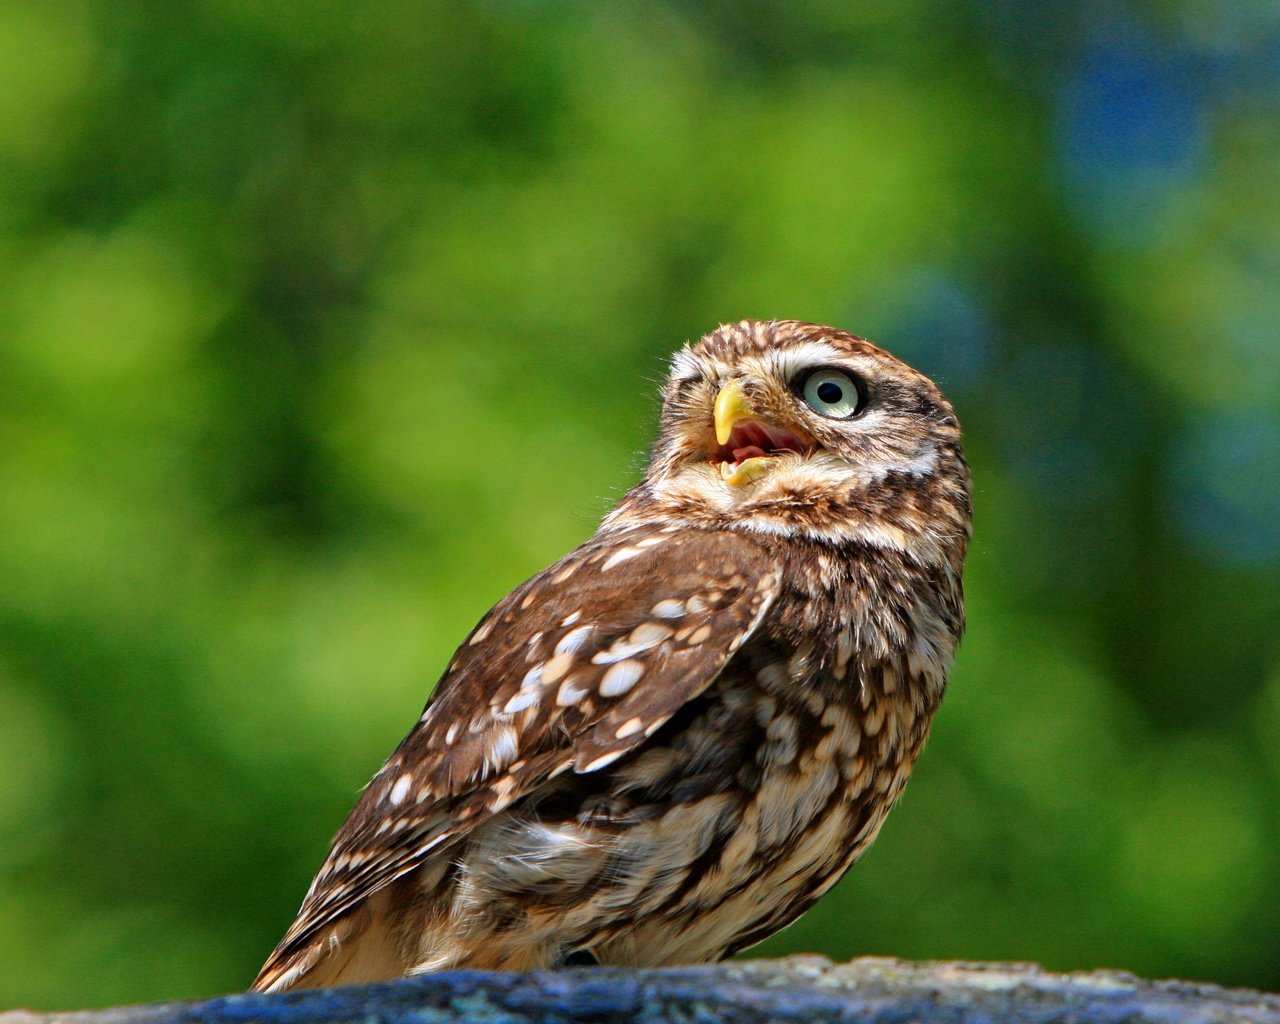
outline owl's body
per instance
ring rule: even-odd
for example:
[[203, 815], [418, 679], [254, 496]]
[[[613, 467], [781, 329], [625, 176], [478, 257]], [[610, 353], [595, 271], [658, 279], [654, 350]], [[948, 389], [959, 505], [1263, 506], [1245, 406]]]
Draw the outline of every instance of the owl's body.
[[[725, 327], [677, 356], [665, 395], [663, 430], [649, 471], [587, 543], [507, 596], [459, 648], [420, 721], [370, 784], [338, 836], [297, 920], [254, 983], [262, 991], [373, 980], [453, 967], [525, 970], [581, 961], [640, 966], [716, 961], [761, 940], [801, 915], [864, 852], [902, 789], [924, 742], [963, 623], [960, 575], [969, 528], [968, 482], [953, 413], [930, 382], [872, 345], [835, 330], [800, 323], [746, 323]], [[858, 404], [827, 402], [820, 390], [843, 379], [859, 389]], [[805, 384], [817, 366], [826, 375], [817, 387]]]

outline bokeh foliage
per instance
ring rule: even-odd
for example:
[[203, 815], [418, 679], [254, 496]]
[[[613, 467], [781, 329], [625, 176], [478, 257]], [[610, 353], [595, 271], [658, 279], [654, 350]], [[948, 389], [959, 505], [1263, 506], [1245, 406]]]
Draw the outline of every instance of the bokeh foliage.
[[762, 951], [1034, 959], [1060, 969], [1103, 965], [1280, 987], [1280, 338], [1279, 19], [1274, 5], [1213, 0], [1156, 3], [678, 3], [1, 0], [0, 22], [0, 1005], [73, 1006], [209, 994], [244, 986], [285, 926], [355, 793], [409, 726], [454, 645], [492, 600], [579, 541], [638, 472], [668, 351], [725, 319], [780, 316], [835, 322], [878, 340], [939, 378], [967, 426], [979, 518], [968, 574], [971, 628], [927, 756], [875, 850], [814, 912]]

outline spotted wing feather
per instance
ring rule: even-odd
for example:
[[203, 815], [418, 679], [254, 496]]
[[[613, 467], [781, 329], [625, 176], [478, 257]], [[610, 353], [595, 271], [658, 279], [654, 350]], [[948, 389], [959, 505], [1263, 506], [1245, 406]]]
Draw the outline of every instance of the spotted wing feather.
[[756, 628], [777, 594], [781, 576], [762, 544], [742, 534], [686, 531], [635, 531], [596, 538], [512, 592], [483, 619], [455, 655], [419, 722], [369, 785], [341, 830], [295, 921], [260, 974], [254, 988], [271, 988], [276, 979], [309, 968], [328, 929], [377, 891], [541, 785], [570, 769], [583, 773], [598, 770], [624, 756], [709, 685]]

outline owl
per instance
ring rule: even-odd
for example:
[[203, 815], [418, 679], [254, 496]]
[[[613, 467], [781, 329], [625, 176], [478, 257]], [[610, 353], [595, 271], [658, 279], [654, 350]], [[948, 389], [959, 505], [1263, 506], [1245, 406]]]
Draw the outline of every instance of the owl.
[[419, 720], [371, 782], [342, 826], [294, 921], [252, 985], [259, 992], [372, 981], [453, 968], [524, 970], [579, 964], [654, 966], [718, 961], [759, 942], [802, 915], [868, 849], [907, 782], [940, 699], [963, 624], [962, 567], [970, 531], [969, 477], [954, 411], [932, 382], [885, 351], [839, 329], [792, 321], [746, 321], [722, 327], [675, 354], [663, 391], [660, 431], [647, 470], [587, 542], [507, 595], [481, 620], [452, 658]]

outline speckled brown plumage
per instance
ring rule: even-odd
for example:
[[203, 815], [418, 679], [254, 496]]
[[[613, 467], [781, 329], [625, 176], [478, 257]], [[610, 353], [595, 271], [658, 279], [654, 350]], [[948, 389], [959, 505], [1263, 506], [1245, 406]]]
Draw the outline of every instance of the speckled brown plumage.
[[873, 345], [835, 329], [802, 323], [749, 321], [721, 328], [675, 356], [664, 393], [661, 429], [648, 470], [588, 542], [508, 595], [480, 623], [454, 656], [419, 722], [371, 782], [340, 832], [295, 921], [254, 982], [260, 991], [361, 981], [454, 967], [528, 969], [582, 961], [645, 966], [721, 959], [766, 937], [803, 913], [865, 851], [908, 779], [945, 686], [945, 673], [963, 626], [961, 571], [969, 530], [968, 478], [954, 414], [932, 382]]

